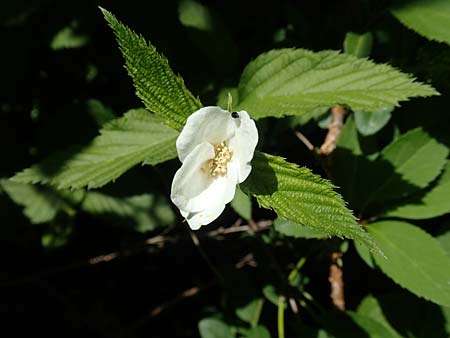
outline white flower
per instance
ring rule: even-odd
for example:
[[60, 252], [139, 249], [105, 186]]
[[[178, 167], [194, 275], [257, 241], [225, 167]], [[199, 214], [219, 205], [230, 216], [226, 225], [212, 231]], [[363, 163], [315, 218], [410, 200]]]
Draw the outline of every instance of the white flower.
[[231, 201], [235, 194], [236, 185], [242, 182], [249, 176], [251, 169], [251, 162], [258, 139], [258, 134], [255, 124], [246, 111], [235, 112], [231, 113], [218, 107], [211, 106], [202, 108], [189, 116], [185, 125], [176, 142], [178, 156], [182, 164], [181, 168], [177, 171], [172, 182], [171, 199], [186, 219], [191, 229], [195, 230], [215, 220], [223, 212], [225, 205]]

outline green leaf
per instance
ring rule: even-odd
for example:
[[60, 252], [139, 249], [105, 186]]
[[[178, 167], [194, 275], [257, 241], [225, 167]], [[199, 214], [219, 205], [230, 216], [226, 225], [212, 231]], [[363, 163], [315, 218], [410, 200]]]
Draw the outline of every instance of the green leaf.
[[429, 39], [450, 44], [450, 2], [447, 0], [412, 0], [407, 2], [403, 1], [391, 9], [392, 14], [401, 22], [406, 26], [423, 36]]
[[121, 222], [125, 219], [131, 219], [136, 229], [141, 232], [149, 231], [161, 226], [169, 225], [175, 221], [175, 215], [165, 200], [160, 199], [150, 194], [144, 194], [126, 197], [117, 197], [94, 191], [90, 191], [86, 193], [81, 205], [81, 209], [86, 212], [95, 215], [108, 217]]
[[137, 95], [140, 97], [148, 109], [158, 115], [169, 125], [178, 130], [182, 129], [188, 116], [195, 111], [202, 107], [201, 103], [198, 99], [194, 97], [186, 87], [182, 78], [174, 74], [168, 63], [167, 59], [156, 51], [155, 47], [147, 43], [143, 37], [138, 35], [120, 22], [108, 11], [101, 9], [111, 28], [113, 29], [125, 60], [127, 70], [133, 80]]
[[235, 195], [231, 203], [232, 208], [236, 211], [237, 214], [243, 218], [243, 219], [248, 220], [252, 218], [252, 208], [251, 197], [247, 195], [238, 187], [237, 186]]
[[378, 251], [370, 237], [356, 221], [351, 211], [346, 206], [340, 195], [333, 190], [334, 186], [328, 181], [314, 174], [307, 168], [301, 168], [294, 164], [286, 162], [283, 158], [256, 152], [252, 164], [252, 171], [250, 176], [241, 186], [246, 192], [255, 196], [262, 207], [275, 210], [279, 217], [295, 223], [309, 227], [328, 236], [335, 236], [351, 238], [364, 243], [373, 251]]
[[160, 123], [158, 118], [144, 109], [130, 110], [124, 117], [114, 120], [106, 125], [100, 131], [100, 135], [95, 138], [90, 145], [80, 150], [49, 159], [40, 164], [34, 166], [15, 175], [12, 180], [23, 183], [47, 183], [61, 189], [69, 188], [78, 189], [83, 187], [94, 188], [100, 187], [111, 181], [113, 181], [129, 169], [139, 163], [149, 164], [153, 165], [176, 157], [175, 141], [178, 135], [176, 131]]
[[181, 0], [178, 5], [179, 19], [182, 25], [187, 28], [187, 33], [198, 49], [202, 51], [216, 72], [221, 73], [228, 73], [234, 69], [237, 64], [238, 58], [236, 45], [229, 32], [220, 15], [207, 6], [203, 5], [199, 2], [191, 0]]
[[87, 35], [81, 34], [77, 31], [78, 26], [77, 22], [73, 22], [70, 26], [65, 27], [58, 32], [53, 38], [51, 42], [50, 47], [54, 50], [68, 49], [72, 49], [79, 48], [85, 46], [89, 42], [89, 38]]
[[[276, 306], [278, 306], [279, 294], [276, 289], [273, 285], [265, 285], [262, 290], [263, 294], [269, 302]], [[286, 303], [285, 306], [286, 307], [287, 307]]]
[[323, 234], [312, 228], [297, 224], [278, 218], [274, 222], [274, 226], [275, 230], [287, 236], [298, 238], [312, 239], [313, 238], [318, 239], [323, 238], [327, 238], [327, 236]]
[[243, 321], [248, 323], [253, 327], [255, 327], [258, 323], [264, 303], [264, 299], [260, 298], [255, 298], [257, 299], [254, 299], [248, 303], [236, 309], [236, 315]]
[[235, 335], [228, 325], [222, 321], [214, 318], [207, 318], [201, 320], [198, 325], [201, 338], [234, 338]]
[[384, 214], [384, 216], [397, 217], [408, 219], [425, 219], [440, 216], [450, 212], [450, 201], [448, 197], [450, 196], [450, 162], [447, 161], [443, 172], [434, 186], [433, 186], [425, 192], [421, 193], [418, 195], [402, 201]]
[[266, 327], [262, 326], [257, 326], [247, 331], [245, 338], [271, 338], [271, 337], [270, 333]]
[[389, 121], [391, 117], [391, 113], [393, 110], [393, 106], [386, 105], [377, 110], [364, 112], [360, 111], [355, 112], [355, 120], [356, 126], [358, 130], [362, 135], [367, 136], [372, 135], [376, 133], [384, 127]]
[[449, 257], [450, 255], [450, 231], [447, 231], [439, 236], [437, 239]]
[[381, 257], [375, 256], [375, 261], [382, 271], [400, 285], [417, 295], [438, 304], [450, 306], [450, 259], [443, 250], [438, 241], [422, 230], [408, 223], [396, 221], [381, 221], [369, 225], [367, 229], [376, 243], [384, 253], [387, 259]]
[[368, 32], [363, 34], [359, 34], [352, 32], [348, 32], [345, 37], [343, 45], [344, 51], [346, 53], [360, 58], [369, 56], [371, 52], [373, 43], [373, 36], [371, 32]]
[[236, 87], [226, 87], [221, 89], [218, 95], [217, 100], [217, 106], [221, 107], [221, 108], [226, 110], [228, 107], [228, 94], [230, 94], [232, 98], [232, 108], [238, 106], [239, 101], [238, 90]]
[[302, 49], [282, 49], [270, 51], [259, 56], [246, 67], [241, 77], [239, 85], [239, 109], [246, 109], [254, 119], [270, 116], [280, 117], [286, 115], [305, 115], [311, 117], [318, 116], [335, 104], [344, 104], [350, 106], [353, 111], [373, 111], [387, 105], [398, 106], [399, 102], [418, 96], [429, 96], [438, 94], [431, 86], [415, 82], [412, 77], [384, 64], [376, 64], [371, 61], [333, 51], [324, 51], [316, 53]]
[[91, 99], [86, 102], [87, 111], [93, 118], [97, 123], [99, 127], [101, 127], [115, 118], [116, 118], [116, 114], [114, 112], [111, 108], [105, 106], [101, 101], [95, 99]]
[[395, 290], [395, 292], [387, 294], [378, 294], [376, 299], [371, 296], [365, 298], [358, 308], [358, 313], [371, 318], [383, 324], [395, 337], [422, 338], [448, 338], [449, 336], [445, 329], [446, 315], [447, 307], [440, 307], [437, 305], [419, 298], [412, 294], [403, 290]]
[[394, 337], [401, 338], [401, 337], [390, 324], [386, 318], [380, 305], [377, 299], [370, 295], [363, 299], [359, 306], [358, 305], [357, 313], [359, 316], [363, 316], [371, 319], [381, 324], [384, 328], [390, 332], [390, 336]]
[[360, 257], [367, 265], [373, 269], [375, 266], [372, 255], [371, 254], [369, 250], [365, 245], [355, 242], [355, 247], [356, 251]]
[[[447, 147], [436, 140], [420, 128], [416, 128], [400, 136], [393, 142], [383, 149], [381, 155], [377, 160], [381, 167], [377, 168], [376, 164], [372, 167], [372, 171], [366, 172], [371, 178], [367, 177], [369, 184], [367, 202], [390, 200], [407, 195], [426, 187], [432, 181], [438, 176], [445, 164], [449, 151]], [[375, 175], [371, 174], [375, 171]]]
[[47, 187], [40, 187], [29, 184], [17, 183], [3, 178], [0, 182], [0, 186], [15, 203], [24, 207], [23, 211], [26, 217], [29, 218], [30, 222], [36, 224], [49, 222], [53, 220], [60, 211], [65, 211], [70, 214], [74, 212], [70, 205], [61, 193], [54, 191]]
[[352, 318], [354, 322], [364, 330], [367, 334], [369, 338], [398, 338], [398, 335], [395, 335], [387, 328], [381, 323], [369, 317], [356, 313], [347, 310], [347, 314]]
[[57, 249], [62, 247], [66, 245], [73, 231], [73, 227], [68, 225], [60, 225], [56, 224], [47, 228], [41, 238], [41, 243], [44, 248], [51, 250]]

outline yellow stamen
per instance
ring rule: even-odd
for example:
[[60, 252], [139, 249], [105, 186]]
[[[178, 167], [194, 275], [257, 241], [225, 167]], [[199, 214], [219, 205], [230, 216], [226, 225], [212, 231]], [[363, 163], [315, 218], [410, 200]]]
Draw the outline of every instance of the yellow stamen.
[[229, 147], [225, 145], [225, 142], [219, 143], [221, 144], [214, 145], [215, 157], [207, 162], [207, 168], [208, 172], [212, 177], [223, 176], [227, 175], [227, 163], [231, 160], [232, 156], [232, 152]]

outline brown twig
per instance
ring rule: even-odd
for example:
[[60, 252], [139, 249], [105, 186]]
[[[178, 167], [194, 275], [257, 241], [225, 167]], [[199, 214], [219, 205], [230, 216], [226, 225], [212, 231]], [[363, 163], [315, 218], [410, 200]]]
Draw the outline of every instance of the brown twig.
[[[344, 286], [342, 264], [341, 258], [343, 254], [339, 249], [334, 251], [330, 255], [331, 263], [329, 269], [329, 279], [331, 290], [330, 296], [336, 309], [343, 311], [345, 310], [345, 303]], [[346, 109], [340, 105], [336, 105], [331, 109], [332, 117], [325, 140], [320, 148], [320, 154], [325, 157], [331, 154], [335, 149], [344, 124], [344, 120], [346, 113]], [[323, 168], [328, 172], [327, 168]]]
[[295, 131], [295, 134], [300, 141], [309, 149], [307, 150], [314, 151], [315, 149], [314, 145], [310, 142], [308, 138], [299, 131]]
[[332, 114], [332, 118], [328, 130], [328, 132], [324, 141], [324, 142], [320, 148], [320, 155], [328, 156], [336, 147], [337, 142], [341, 132], [344, 122], [344, 118], [346, 114], [346, 110], [342, 105], [337, 105], [332, 108], [331, 112]]
[[340, 260], [342, 256], [342, 251], [336, 251], [331, 254], [331, 262], [329, 270], [329, 280], [331, 287], [331, 292], [330, 296], [335, 307], [337, 309], [341, 311], [345, 311], [345, 299], [344, 290], [343, 273], [341, 263], [340, 265]]

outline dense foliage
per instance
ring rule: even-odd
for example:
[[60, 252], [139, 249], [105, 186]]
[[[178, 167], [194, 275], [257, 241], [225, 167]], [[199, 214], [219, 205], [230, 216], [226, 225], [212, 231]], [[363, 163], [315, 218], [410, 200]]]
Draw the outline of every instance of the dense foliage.
[[[266, 0], [256, 5], [245, 2], [184, 0], [157, 3], [147, 2], [59, 3], [49, 0], [0, 4], [0, 34], [4, 41], [0, 98], [1, 133], [4, 149], [0, 180], [1, 247], [3, 260], [1, 277], [3, 330], [14, 330], [17, 336], [41, 331], [50, 336], [251, 338], [256, 337], [446, 337], [450, 336], [450, 142], [448, 109], [450, 102], [450, 2], [446, 0], [361, 0], [301, 2]], [[201, 107], [213, 105], [247, 111], [257, 122], [259, 141], [249, 178], [240, 184], [233, 201], [216, 221], [192, 232], [169, 198], [172, 179], [179, 165], [175, 142], [188, 117]]]

